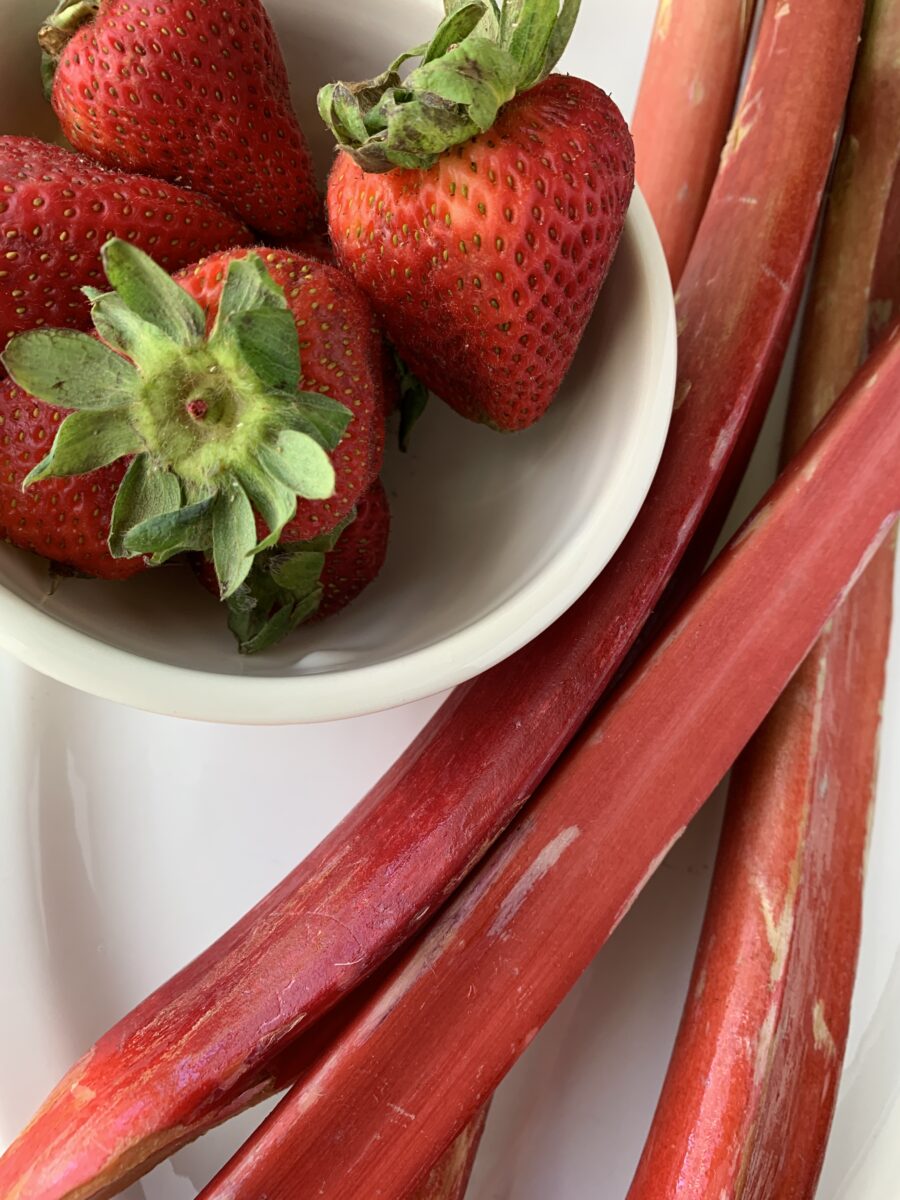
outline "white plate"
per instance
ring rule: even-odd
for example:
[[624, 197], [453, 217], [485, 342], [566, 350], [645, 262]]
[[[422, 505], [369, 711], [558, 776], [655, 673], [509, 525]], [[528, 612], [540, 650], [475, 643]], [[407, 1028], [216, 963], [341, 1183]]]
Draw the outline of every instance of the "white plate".
[[[436, 699], [365, 719], [312, 728], [260, 729], [189, 725], [91, 699], [37, 676], [11, 660], [0, 659], [0, 713], [3, 736], [0, 777], [0, 1145], [12, 1137], [67, 1066], [106, 1027], [231, 923], [311, 848], [400, 752], [438, 704]], [[710, 805], [672, 854], [586, 978], [512, 1073], [496, 1101], [469, 1200], [622, 1200], [654, 1106], [685, 990], [714, 853], [718, 812]], [[900, 888], [895, 851], [900, 842], [900, 653], [894, 648], [885, 714], [881, 780], [869, 868], [864, 936], [848, 1059], [819, 1200], [897, 1200], [900, 1171]], [[633, 103], [654, 0], [588, 0], [570, 65], [604, 81], [628, 108]], [[257, 1119], [253, 1114], [176, 1156], [128, 1194], [132, 1200], [190, 1200]], [[771, 430], [743, 505], [763, 486], [774, 457]]]
[[[471, 678], [520, 648], [564, 612], [607, 565], [637, 515], [658, 465], [670, 418], [675, 382], [675, 316], [668, 270], [646, 205], [636, 195], [610, 275], [561, 394], [544, 420], [525, 432], [505, 438], [433, 402], [404, 456], [390, 443], [383, 474], [393, 509], [388, 558], [376, 583], [339, 617], [306, 627], [275, 650], [250, 658], [239, 656], [220, 609], [183, 566], [152, 572], [114, 588], [99, 582], [70, 581], [49, 594], [46, 569], [37, 559], [0, 545], [0, 646], [50, 676], [108, 699], [175, 716], [258, 724], [330, 720], [369, 713], [416, 700]], [[425, 36], [439, 10], [436, 0], [405, 0], [367, 6], [361, 28], [358, 0], [269, 0], [270, 11], [280, 27], [297, 101], [323, 169], [333, 159], [330, 138], [313, 110], [316, 88], [337, 73], [374, 72], [397, 52], [396, 38]], [[9, 92], [2, 73], [32, 39], [0, 42], [0, 129], [23, 96], [39, 121], [45, 110], [34, 74], [30, 91]], [[0, 0], [0, 12], [29, 10], [37, 23], [46, 0]], [[393, 34], [376, 13], [403, 14]]]

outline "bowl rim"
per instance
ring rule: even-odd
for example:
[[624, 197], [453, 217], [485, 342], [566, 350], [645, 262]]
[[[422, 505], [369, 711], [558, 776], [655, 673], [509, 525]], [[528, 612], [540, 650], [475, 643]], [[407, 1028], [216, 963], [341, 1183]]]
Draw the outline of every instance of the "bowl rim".
[[[163, 715], [240, 725], [304, 724], [361, 716], [433, 696], [470, 679], [507, 658], [543, 632], [581, 596], [613, 557], [642, 507], [661, 459], [673, 407], [677, 360], [675, 307], [667, 265], [648, 206], [636, 187], [627, 220], [650, 305], [648, 323], [662, 332], [652, 343], [646, 376], [654, 381], [641, 433], [639, 480], [632, 475], [614, 522], [590, 507], [576, 532], [532, 579], [477, 620], [442, 639], [383, 662], [304, 675], [274, 677], [227, 674], [163, 662], [114, 646], [66, 624], [0, 584], [0, 646], [30, 667], [65, 684], [105, 699]], [[628, 464], [622, 458], [617, 465], [622, 474]]]

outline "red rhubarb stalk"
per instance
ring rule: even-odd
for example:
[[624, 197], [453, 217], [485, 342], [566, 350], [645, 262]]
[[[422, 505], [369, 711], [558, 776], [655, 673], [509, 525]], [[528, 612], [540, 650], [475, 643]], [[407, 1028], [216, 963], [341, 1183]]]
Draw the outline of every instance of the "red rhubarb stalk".
[[456, 1139], [431, 1170], [423, 1183], [408, 1195], [408, 1200], [463, 1200], [485, 1124], [487, 1109], [483, 1108]]
[[637, 179], [658, 227], [674, 282], [680, 278], [706, 207], [733, 113], [756, 0], [660, 0], [632, 127], [636, 153]]
[[[846, 1041], [860, 932], [865, 853], [877, 771], [877, 745], [892, 613], [894, 540], [880, 551], [793, 680], [741, 761], [733, 779], [711, 895], [681, 1026], [651, 1131], [629, 1195], [630, 1200], [701, 1200], [709, 1196], [811, 1198], [822, 1166]], [[872, 326], [900, 307], [900, 271], [895, 258], [900, 192], [891, 199], [900, 150], [900, 0], [874, 0], [854, 85], [803, 333], [785, 446], [795, 452], [822, 418], [877, 334]], [[876, 279], [878, 304], [870, 303]]]
[[305, 861], [233, 929], [102, 1038], [60, 1083], [27, 1129], [0, 1160], [0, 1197], [24, 1200], [89, 1200], [136, 1176], [199, 1133], [273, 1091], [279, 1075], [278, 1053], [397, 949], [447, 897], [513, 818], [594, 706], [668, 584], [710, 501], [724, 521], [719, 487], [731, 454], [745, 458], [766, 408], [781, 363], [851, 76], [863, 1], [794, 0], [786, 17], [778, 0], [770, 0], [737, 125], [679, 291], [680, 367], [677, 402], [666, 453], [645, 508], [612, 564], [567, 615], [523, 652], [455, 692], [385, 778]]
[[585, 728], [568, 755], [424, 937], [406, 951], [364, 1011], [202, 1194], [200, 1200], [280, 1200], [312, 1194], [330, 1200], [402, 1196], [429, 1168], [534, 1037], [624, 915], [667, 851], [739, 754], [888, 532], [900, 511], [900, 405], [900, 330], [898, 323], [840, 402], [617, 694]]
[[[711, 192], [734, 109], [755, 7], [755, 0], [660, 0], [632, 123], [639, 183], [656, 224], [673, 282], [679, 283]], [[697, 547], [697, 560], [705, 561], [719, 535], [720, 513], [728, 507], [740, 475], [736, 471], [730, 484], [722, 485], [712, 517], [712, 527]], [[744, 455], [738, 455], [737, 470], [742, 471]], [[684, 571], [686, 585], [695, 572]]]

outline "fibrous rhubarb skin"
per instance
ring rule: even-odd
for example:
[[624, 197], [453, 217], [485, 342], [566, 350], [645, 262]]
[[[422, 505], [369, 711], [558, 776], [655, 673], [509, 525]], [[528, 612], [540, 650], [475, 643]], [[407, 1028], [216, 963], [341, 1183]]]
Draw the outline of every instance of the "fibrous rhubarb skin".
[[[893, 222], [892, 233], [897, 233], [899, 203], [891, 198], [896, 188], [900, 155], [900, 4], [895, 0], [871, 0], [843, 135], [824, 223], [813, 288], [805, 318], [784, 447], [785, 460], [795, 454], [831, 407], [867, 351], [873, 338], [886, 323], [897, 292], [898, 251], [893, 236], [881, 236], [886, 222]], [[880, 291], [881, 307], [873, 310], [872, 302]]]
[[833, 412], [706, 576], [680, 614], [608, 704], [587, 725], [562, 763], [428, 932], [404, 954], [378, 993], [311, 1075], [299, 1083], [202, 1194], [200, 1200], [282, 1200], [309, 1193], [333, 1200], [403, 1195], [453, 1139], [552, 1013], [629, 908], [667, 851], [743, 748], [895, 522], [900, 508], [900, 406], [900, 322]]
[[[893, 560], [883, 547], [785, 692], [735, 772], [708, 910], [681, 1026], [659, 1105], [628, 1200], [702, 1200], [719, 1194], [746, 1200], [770, 1197], [811, 1197], [822, 1162], [846, 1036], [860, 918], [861, 872], [875, 769], [875, 747], [890, 625]], [[845, 706], [849, 687], [854, 689], [852, 715]], [[858, 622], [864, 610], [869, 629]]]
[[233, 929], [102, 1037], [58, 1085], [34, 1120], [0, 1160], [0, 1197], [25, 1200], [90, 1200], [136, 1176], [187, 1140], [273, 1091], [279, 1056], [319, 1016], [398, 948], [457, 886], [535, 789], [602, 694], [669, 581], [718, 486], [731, 454], [747, 455], [780, 367], [849, 85], [862, 15], [862, 1], [795, 0], [786, 18], [771, 0], [733, 137], [680, 288], [680, 379], [667, 450], [644, 510], [613, 562], [577, 605], [534, 643], [482, 677], [456, 690], [391, 771], [308, 858]]
[[487, 1108], [483, 1108], [460, 1134], [431, 1170], [423, 1183], [419, 1185], [407, 1196], [406, 1200], [464, 1200], [472, 1168], [486, 1122]]
[[660, 233], [673, 281], [679, 280], [706, 207], [731, 122], [755, 7], [755, 0], [660, 0], [632, 125], [638, 181]]
[[[678, 286], [713, 186], [733, 112], [757, 0], [660, 0], [632, 124], [640, 186], [652, 212], [674, 286]], [[719, 539], [721, 513], [731, 508], [756, 432], [751, 423], [745, 449], [732, 455], [733, 468], [722, 481], [708, 520], [694, 540], [694, 548], [677, 587], [668, 594], [667, 601], [681, 597]], [[668, 603], [657, 606], [657, 618], [670, 608]], [[648, 622], [642, 634], [647, 638], [654, 622]]]
[[[697, 1200], [723, 1194], [747, 1200], [812, 1197], [822, 1165], [845, 1048], [860, 931], [865, 852], [877, 771], [877, 744], [892, 613], [894, 540], [878, 553], [749, 747], [733, 779], [711, 895], [678, 1038], [649, 1135], [628, 1200]], [[796, 452], [823, 417], [900, 302], [897, 244], [900, 198], [896, 185], [900, 132], [900, 0], [878, 0], [872, 5], [853, 88], [804, 325], [785, 442], [786, 452]]]

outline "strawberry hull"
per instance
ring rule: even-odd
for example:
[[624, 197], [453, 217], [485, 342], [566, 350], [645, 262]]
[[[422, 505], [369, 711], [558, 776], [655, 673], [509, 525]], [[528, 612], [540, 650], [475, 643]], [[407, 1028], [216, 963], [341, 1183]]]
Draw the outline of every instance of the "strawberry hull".
[[[300, 334], [301, 387], [343, 403], [351, 411], [351, 424], [331, 456], [336, 475], [335, 491], [327, 501], [299, 499], [296, 513], [283, 532], [283, 541], [306, 541], [333, 529], [349, 515], [377, 478], [383, 462], [385, 442], [384, 349], [367, 300], [347, 277], [323, 261], [284, 250], [256, 247], [251, 251], [261, 256], [272, 279], [282, 288]], [[213, 321], [229, 263], [252, 252], [244, 251], [216, 253], [178, 274], [175, 279], [207, 311], [209, 323]], [[322, 309], [329, 315], [323, 322]]]
[[800, 457], [787, 471], [618, 693], [587, 726], [516, 825], [504, 836], [424, 937], [405, 952], [357, 1019], [201, 1194], [202, 1200], [283, 1200], [302, 1194], [346, 1200], [361, 1196], [402, 1196], [431, 1167], [535, 1036], [628, 910], [669, 849], [734, 761], [890, 530], [900, 510], [900, 407], [900, 325], [895, 325], [886, 342]]
[[[681, 289], [681, 378], [669, 443], [645, 508], [613, 563], [578, 604], [530, 647], [454, 693], [389, 773], [321, 845], [240, 923], [109, 1032], [61, 1083], [21, 1138], [0, 1158], [0, 1193], [18, 1187], [17, 1200], [56, 1200], [97, 1195], [92, 1180], [139, 1173], [148, 1160], [224, 1118], [223, 1092], [232, 1108], [251, 1103], [272, 1086], [279, 1051], [396, 950], [451, 893], [528, 798], [595, 704], [661, 596], [720, 481], [726, 463], [748, 422], [755, 429], [765, 410], [792, 314], [849, 82], [861, 18], [861, 3], [834, 6], [809, 0], [776, 24], [770, 11], [748, 96], [763, 87], [777, 121], [763, 121], [737, 143], [724, 164]], [[789, 74], [770, 53], [776, 33], [791, 52]], [[750, 186], [757, 204], [734, 203]]]

